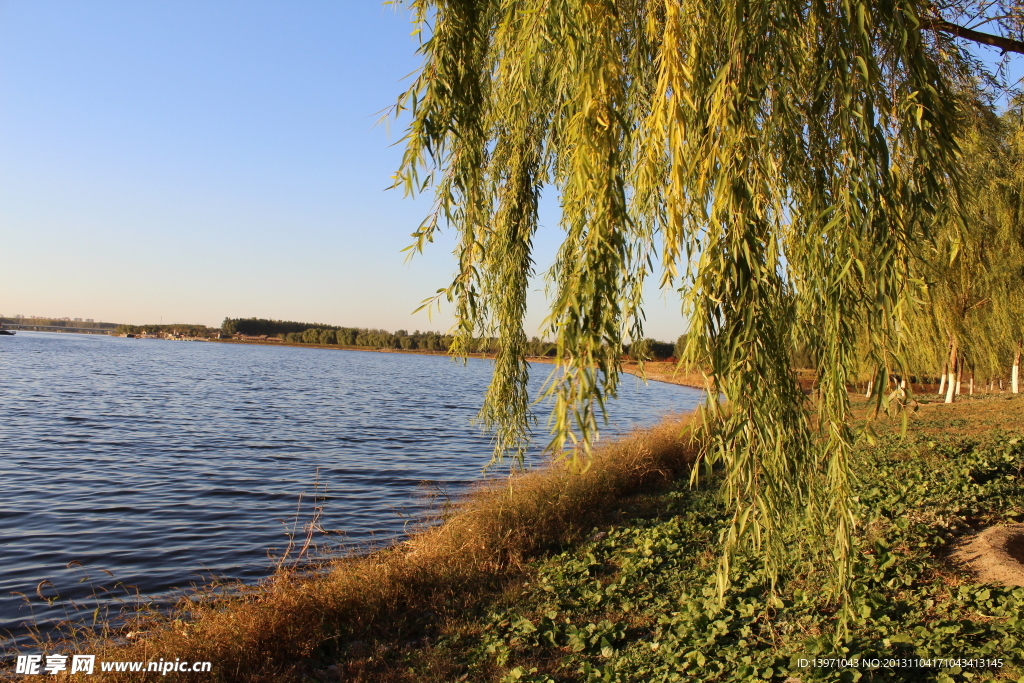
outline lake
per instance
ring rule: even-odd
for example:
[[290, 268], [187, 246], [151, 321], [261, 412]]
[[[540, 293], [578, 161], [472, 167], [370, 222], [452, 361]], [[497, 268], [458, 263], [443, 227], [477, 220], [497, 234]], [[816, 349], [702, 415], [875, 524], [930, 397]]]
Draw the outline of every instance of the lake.
[[[67, 602], [48, 604], [36, 596], [36, 585], [45, 580], [43, 595], [84, 600], [100, 586], [124, 597], [133, 592], [156, 597], [216, 577], [254, 582], [273, 570], [272, 550], [286, 546], [289, 530], [310, 521], [315, 486], [323, 500], [322, 528], [336, 532], [335, 543], [369, 544], [399, 537], [410, 521], [423, 517], [430, 491], [453, 495], [480, 478], [490, 455], [490, 438], [471, 425], [491, 373], [491, 362], [471, 359], [466, 366], [443, 356], [118, 338], [95, 335], [20, 332], [0, 340], [0, 631], [24, 643], [27, 619], [44, 627], [66, 617]], [[667, 413], [694, 410], [703, 394], [695, 389], [656, 383], [644, 385], [627, 374], [610, 409], [612, 423], [606, 434], [654, 423]], [[535, 364], [531, 384], [536, 393], [552, 366]]]

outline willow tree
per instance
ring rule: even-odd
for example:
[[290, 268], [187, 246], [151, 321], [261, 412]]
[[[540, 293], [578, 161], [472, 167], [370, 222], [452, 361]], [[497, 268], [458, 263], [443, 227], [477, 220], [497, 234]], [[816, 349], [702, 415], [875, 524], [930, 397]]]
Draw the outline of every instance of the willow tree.
[[1001, 117], [977, 97], [970, 97], [976, 105], [965, 109], [966, 121], [959, 143], [963, 154], [963, 211], [946, 215], [938, 221], [931, 240], [917, 254], [917, 266], [922, 275], [924, 305], [913, 308], [909, 321], [915, 342], [911, 361], [916, 371], [929, 374], [943, 367], [946, 402], [952, 402], [959, 391], [961, 373], [969, 364], [972, 383], [978, 370], [990, 378], [1012, 376], [1014, 371], [1007, 372], [1019, 352], [1024, 319], [1024, 203], [1024, 150], [1022, 138], [1020, 103], [1016, 103]]
[[923, 279], [923, 305], [913, 308], [908, 320], [915, 342], [912, 363], [915, 370], [930, 373], [942, 367], [946, 403], [952, 403], [958, 393], [965, 365], [970, 364], [972, 381], [975, 368], [980, 365], [991, 373], [998, 372], [1007, 331], [997, 322], [1006, 285], [1006, 256], [1013, 253], [1011, 233], [1017, 224], [1017, 194], [1008, 190], [1014, 164], [1007, 138], [1007, 127], [991, 108], [975, 97], [969, 97], [975, 106], [964, 107], [965, 119], [959, 142], [963, 155], [961, 188], [964, 199], [962, 210], [943, 212], [933, 231], [933, 241], [926, 243], [916, 255], [917, 267]]
[[[972, 271], [956, 276], [961, 283], [971, 280], [981, 285], [975, 296], [972, 325], [966, 330], [967, 356], [972, 361], [972, 370], [978, 366], [990, 376], [1004, 377], [1015, 374], [1010, 366], [1014, 357], [1019, 361], [1020, 345], [1024, 328], [1024, 216], [1024, 148], [1022, 142], [1021, 104], [1018, 100], [1001, 118], [986, 112], [983, 120], [974, 126], [974, 135], [965, 147], [966, 165], [971, 176], [966, 183], [971, 189], [967, 222], [960, 231], [956, 260], [964, 263], [958, 269]], [[962, 299], [952, 308], [964, 308]]]
[[1020, 393], [1020, 372], [1022, 349], [1024, 345], [1024, 97], [1018, 97], [1004, 117], [1008, 141], [1009, 155], [1013, 161], [1003, 197], [1013, 210], [1008, 212], [1007, 241], [1010, 245], [999, 262], [1004, 274], [997, 309], [999, 326], [1008, 344], [1011, 358], [1010, 383], [1013, 394]]
[[[947, 81], [963, 65], [950, 38], [967, 29], [920, 0], [782, 0], [409, 0], [421, 33], [424, 65], [396, 108], [410, 116], [405, 155], [396, 182], [410, 192], [432, 191], [436, 205], [414, 236], [419, 250], [446, 226], [458, 231], [457, 274], [445, 291], [459, 320], [455, 352], [467, 352], [474, 336], [496, 335], [502, 344], [480, 418], [495, 431], [497, 452], [522, 453], [531, 424], [523, 323], [541, 193], [558, 193], [564, 238], [548, 274], [553, 294], [547, 324], [557, 347], [558, 371], [551, 376], [553, 453], [585, 457], [597, 433], [606, 400], [616, 394], [624, 343], [643, 338], [642, 285], [659, 260], [662, 286], [680, 291], [689, 328], [687, 359], [705, 364], [726, 402], [711, 396], [704, 410], [704, 464], [724, 464], [723, 494], [735, 512], [719, 577], [726, 586], [731, 551], [752, 543], [773, 573], [783, 563], [786, 534], [797, 524], [832, 535], [830, 564], [840, 578], [850, 571], [850, 531], [856, 520], [850, 496], [852, 434], [846, 384], [860, 342], [881, 374], [902, 364], [901, 317], [908, 293], [910, 247], [926, 236], [937, 209], [955, 202], [957, 103]], [[797, 343], [816, 359], [821, 392], [813, 421], [789, 362]]]

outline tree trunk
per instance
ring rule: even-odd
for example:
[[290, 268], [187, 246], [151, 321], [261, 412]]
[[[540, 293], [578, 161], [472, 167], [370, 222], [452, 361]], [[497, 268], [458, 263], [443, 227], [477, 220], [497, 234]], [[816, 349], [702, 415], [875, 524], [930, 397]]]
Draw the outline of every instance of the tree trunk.
[[1022, 344], [1018, 341], [1018, 346], [1015, 354], [1013, 367], [1012, 368], [1011, 374], [1012, 394], [1019, 394], [1019, 379]]
[[941, 376], [939, 386], [938, 393], [940, 396], [943, 395], [947, 379], [947, 368], [948, 367], [944, 366]]
[[872, 394], [873, 386], [873, 379], [869, 379], [867, 386], [867, 389], [865, 394], [865, 398], [870, 398]]
[[963, 378], [963, 358], [958, 359], [958, 363], [956, 375], [956, 382], [955, 395], [957, 396], [961, 395], [962, 384]]
[[953, 402], [953, 396], [956, 395], [953, 390], [956, 384], [956, 345], [955, 341], [949, 351], [949, 374], [946, 383], [946, 402], [949, 403]]
[[953, 403], [955, 394], [954, 387], [956, 379], [957, 361], [957, 355], [958, 351], [956, 343], [954, 338], [951, 343], [949, 363], [947, 364], [948, 372], [948, 383], [946, 393], [945, 403]]

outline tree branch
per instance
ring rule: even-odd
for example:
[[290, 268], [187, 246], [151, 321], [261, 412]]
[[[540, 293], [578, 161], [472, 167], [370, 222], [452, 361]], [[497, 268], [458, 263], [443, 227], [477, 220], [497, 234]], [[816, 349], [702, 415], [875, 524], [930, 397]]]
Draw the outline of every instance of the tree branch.
[[999, 48], [1004, 52], [1012, 52], [1024, 54], [1024, 42], [996, 35], [981, 32], [954, 24], [942, 19], [926, 19], [922, 22], [925, 27], [965, 39]]

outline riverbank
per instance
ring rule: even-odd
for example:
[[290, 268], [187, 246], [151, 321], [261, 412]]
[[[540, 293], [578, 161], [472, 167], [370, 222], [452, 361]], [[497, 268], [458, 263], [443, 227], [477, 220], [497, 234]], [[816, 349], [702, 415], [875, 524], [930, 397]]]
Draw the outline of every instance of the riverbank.
[[[910, 437], [901, 440], [898, 424], [880, 422], [878, 442], [857, 449], [858, 511], [863, 523], [852, 552], [858, 577], [853, 584], [848, 635], [835, 644], [837, 603], [828, 599], [821, 577], [796, 563], [775, 589], [753, 557], [741, 555], [735, 562], [734, 589], [720, 606], [715, 590], [716, 540], [729, 521], [713, 490], [678, 487], [662, 495], [657, 515], [639, 515], [589, 538], [587, 542], [537, 562], [528, 583], [452, 626], [427, 649], [409, 650], [402, 665], [425, 673], [422, 679], [454, 680], [456, 671], [475, 681], [720, 681], [767, 680], [794, 683], [815, 680], [916, 681], [1019, 680], [1024, 671], [1024, 590], [1021, 586], [984, 585], [954, 558], [954, 549], [983, 529], [1019, 523], [1024, 517], [1022, 398], [965, 401], [953, 408], [933, 404], [913, 415]], [[392, 673], [381, 679], [370, 675], [358, 680], [415, 680]]]
[[[109, 660], [212, 660], [214, 680], [430, 681], [747, 680], [855, 680], [858, 672], [870, 680], [1016, 680], [1023, 674], [1024, 588], [983, 586], [950, 560], [949, 548], [979, 529], [1024, 520], [1022, 396], [923, 404], [911, 416], [910, 437], [900, 439], [898, 422], [879, 421], [875, 445], [861, 444], [856, 457], [862, 521], [854, 553], [859, 570], [848, 639], [834, 647], [835, 605], [822, 594], [820, 578], [798, 567], [771, 592], [766, 578], [750, 558], [737, 559], [736, 590], [719, 610], [712, 586], [717, 534], [728, 521], [711, 488], [689, 489], [684, 475], [695, 451], [676, 421], [605, 446], [591, 469], [581, 477], [559, 469], [529, 474], [496, 488], [479, 491], [449, 513], [446, 525], [423, 531], [398, 548], [341, 562], [316, 579], [285, 568], [262, 588], [231, 599], [215, 597], [187, 603], [170, 619], [134, 623], [129, 629], [148, 632], [126, 644], [83, 642], [80, 648]], [[829, 658], [966, 658], [976, 663], [969, 667], [877, 670], [803, 667], [800, 659]], [[111, 680], [148, 680], [144, 675], [116, 674]], [[163, 680], [194, 679], [172, 673]]]
[[706, 390], [710, 382], [708, 377], [702, 373], [685, 370], [679, 367], [678, 363], [665, 361], [649, 361], [644, 363], [642, 371], [638, 363], [631, 361], [623, 362], [622, 371], [649, 380]]
[[[319, 576], [312, 576], [301, 566], [285, 566], [260, 587], [227, 586], [196, 599], [182, 601], [173, 614], [140, 616], [106, 638], [81, 640], [78, 651], [96, 654], [103, 661], [181, 660], [213, 662], [212, 680], [249, 681], [303, 680], [321, 662], [348, 655], [374, 661], [378, 654], [428, 637], [444, 622], [474, 611], [493, 597], [517, 585], [529, 574], [532, 560], [585, 541], [595, 528], [614, 524], [657, 500], [652, 495], [683, 476], [696, 452], [683, 430], [688, 418], [680, 418], [599, 448], [593, 467], [582, 473], [560, 465], [479, 487], [453, 508], [438, 510], [445, 524], [425, 528], [398, 546], [366, 556], [333, 561]], [[188, 675], [109, 674], [109, 680], [188, 680]], [[291, 556], [303, 558], [303, 548], [296, 548]]]
[[[441, 358], [221, 346], [25, 332], [2, 350], [8, 367], [17, 369], [10, 379], [11, 391], [33, 398], [10, 405], [5, 425], [5, 559], [0, 577], [0, 650], [32, 643], [31, 628], [56, 637], [64, 624], [117, 611], [125, 603], [165, 602], [194, 583], [228, 579], [256, 583], [268, 577], [295, 524], [301, 530], [326, 493], [329, 498], [320, 522], [331, 536], [316, 536], [321, 543], [364, 550], [402, 537], [433, 506], [482, 479], [506, 475], [508, 462], [482, 473], [494, 448], [489, 436], [470, 423], [490, 379], [492, 364], [478, 361], [464, 364]], [[609, 409], [605, 438], [636, 425], [653, 425], [660, 415], [693, 409], [701, 402], [701, 392], [654, 383], [645, 387], [627, 378]], [[528, 389], [537, 396], [547, 369], [537, 367]], [[541, 462], [542, 431], [528, 461]], [[39, 495], [39, 481], [46, 481], [46, 496]]]

